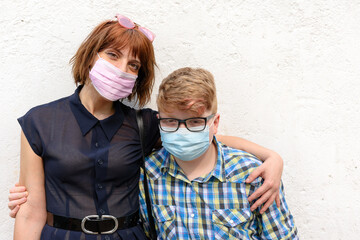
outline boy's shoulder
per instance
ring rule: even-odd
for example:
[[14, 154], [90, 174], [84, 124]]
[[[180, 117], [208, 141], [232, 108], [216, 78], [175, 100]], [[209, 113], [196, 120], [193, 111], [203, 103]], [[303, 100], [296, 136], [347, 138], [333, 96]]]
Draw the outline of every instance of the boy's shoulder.
[[[246, 178], [258, 167], [263, 163], [254, 155], [245, 151], [232, 148], [218, 141], [218, 149], [221, 153], [224, 169], [224, 173], [227, 180], [233, 182], [245, 182]], [[252, 184], [257, 184], [261, 182], [261, 178], [257, 178]]]

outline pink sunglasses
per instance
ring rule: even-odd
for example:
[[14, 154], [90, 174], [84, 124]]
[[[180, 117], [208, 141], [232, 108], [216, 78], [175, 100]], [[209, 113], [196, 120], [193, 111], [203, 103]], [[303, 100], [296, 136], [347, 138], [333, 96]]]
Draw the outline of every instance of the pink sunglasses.
[[118, 20], [119, 24], [125, 28], [129, 29], [133, 29], [137, 26], [140, 31], [141, 31], [152, 43], [155, 37], [155, 34], [153, 33], [149, 30], [135, 23], [131, 20], [123, 15], [118, 14], [115, 16]]

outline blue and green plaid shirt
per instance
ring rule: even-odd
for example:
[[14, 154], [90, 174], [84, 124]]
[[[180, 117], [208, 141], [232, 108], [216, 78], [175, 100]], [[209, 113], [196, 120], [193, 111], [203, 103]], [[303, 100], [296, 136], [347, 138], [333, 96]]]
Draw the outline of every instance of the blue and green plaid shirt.
[[[279, 210], [274, 202], [264, 214], [259, 213], [260, 207], [253, 212], [250, 211], [250, 204], [247, 199], [263, 183], [261, 178], [256, 179], [253, 183], [247, 184], [245, 180], [253, 170], [262, 163], [255, 156], [240, 150], [233, 149], [221, 144], [214, 139], [218, 153], [217, 162], [213, 170], [205, 176], [189, 181], [182, 170], [177, 164], [174, 158], [163, 148], [151, 154], [146, 160], [146, 166], [155, 222], [157, 229], [158, 239], [174, 239], [178, 240], [201, 239], [298, 239], [297, 232], [292, 216], [285, 201], [283, 188], [280, 189], [281, 203]], [[140, 194], [142, 217], [148, 218], [143, 194]], [[143, 193], [143, 185], [141, 181], [140, 185], [141, 193]], [[149, 228], [145, 223], [145, 229]]]

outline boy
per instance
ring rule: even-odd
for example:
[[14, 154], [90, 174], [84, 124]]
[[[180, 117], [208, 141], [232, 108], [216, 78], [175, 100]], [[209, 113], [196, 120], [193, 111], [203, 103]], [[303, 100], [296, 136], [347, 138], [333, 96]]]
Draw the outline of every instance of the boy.
[[[146, 172], [148, 176], [150, 197], [159, 239], [281, 239], [298, 239], [297, 231], [283, 195], [283, 189], [280, 190], [281, 202], [280, 210], [275, 203], [261, 215], [259, 208], [253, 212], [250, 211], [250, 204], [246, 198], [262, 185], [261, 178], [249, 184], [244, 182], [247, 177], [261, 162], [254, 156], [246, 152], [230, 148], [217, 141], [215, 137], [219, 123], [219, 115], [217, 111], [217, 102], [215, 84], [212, 74], [202, 69], [182, 68], [175, 71], [165, 78], [160, 86], [157, 100], [159, 124], [163, 148], [151, 154], [146, 160]], [[147, 216], [143, 194], [140, 198], [143, 216]]]

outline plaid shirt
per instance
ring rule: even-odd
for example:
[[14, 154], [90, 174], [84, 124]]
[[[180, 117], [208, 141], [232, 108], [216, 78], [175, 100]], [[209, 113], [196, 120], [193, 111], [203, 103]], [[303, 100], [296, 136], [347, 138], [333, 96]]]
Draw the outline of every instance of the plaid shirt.
[[[250, 211], [250, 204], [247, 199], [262, 183], [262, 179], [258, 178], [252, 184], [246, 184], [245, 180], [253, 170], [262, 163], [252, 155], [243, 151], [230, 148], [214, 140], [218, 153], [216, 165], [212, 171], [205, 176], [189, 181], [173, 157], [163, 148], [151, 154], [146, 160], [146, 166], [149, 184], [149, 188], [157, 231], [158, 239], [174, 239], [178, 240], [199, 239], [298, 239], [297, 232], [292, 216], [285, 201], [283, 187], [280, 188], [281, 204], [280, 210], [274, 202], [264, 214], [259, 213], [261, 206], [253, 212]], [[143, 193], [142, 181], [140, 185], [141, 192], [140, 197], [142, 217], [148, 218]], [[148, 229], [147, 223], [144, 229]]]

